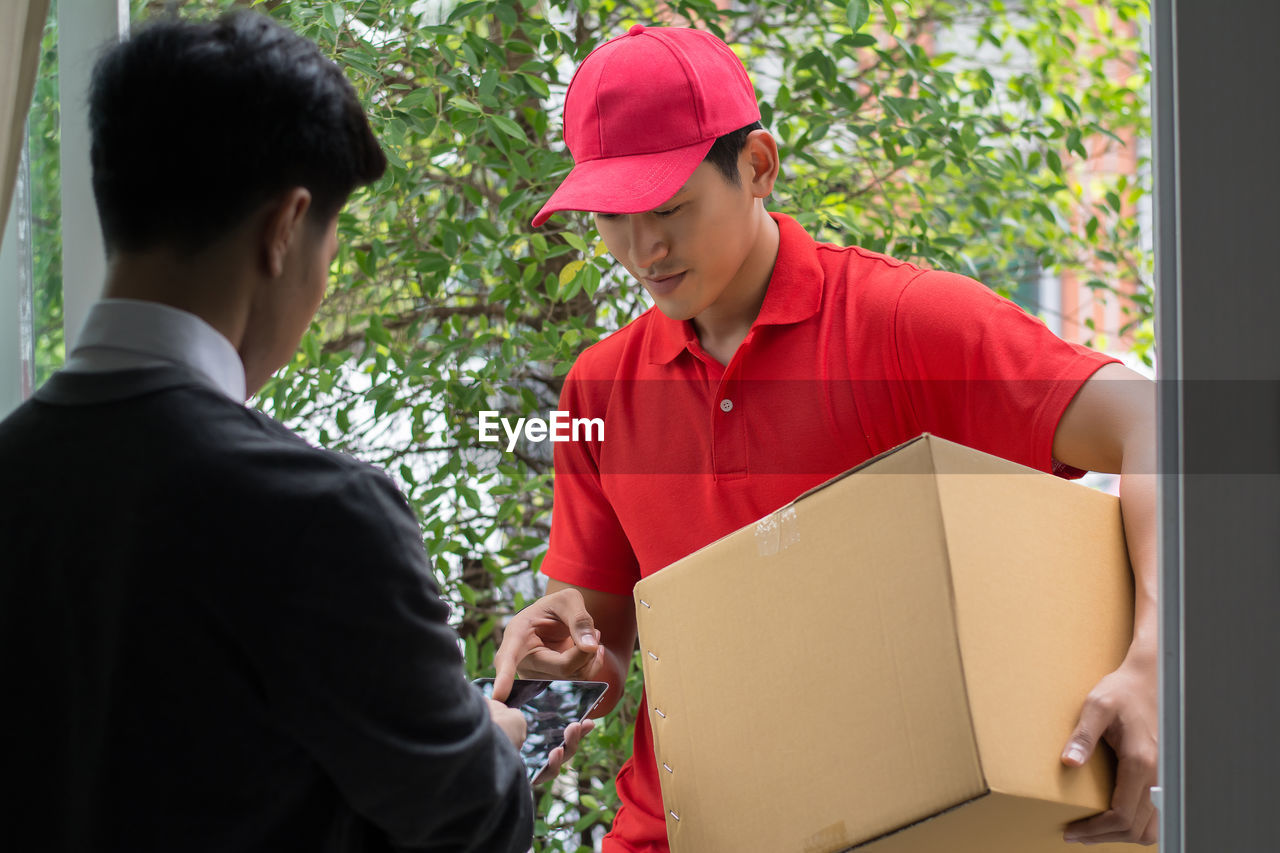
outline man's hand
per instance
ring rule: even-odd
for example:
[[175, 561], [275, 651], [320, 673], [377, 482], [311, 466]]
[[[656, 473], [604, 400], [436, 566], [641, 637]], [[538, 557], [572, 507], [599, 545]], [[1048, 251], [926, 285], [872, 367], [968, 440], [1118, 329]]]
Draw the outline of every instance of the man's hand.
[[[606, 593], [570, 586], [554, 579], [548, 582], [548, 594], [515, 615], [505, 629], [502, 642], [494, 660], [496, 670], [492, 695], [503, 701], [509, 696], [516, 676], [547, 679], [603, 681], [611, 685], [591, 715], [599, 718], [612, 709], [622, 693], [635, 639], [634, 605], [630, 596]], [[551, 780], [576, 752], [582, 737], [594, 727], [589, 720], [566, 727], [564, 746], [552, 751], [548, 767], [535, 779], [535, 783]], [[601, 616], [599, 629], [592, 614]]]
[[[547, 765], [533, 781], [533, 785], [552, 780], [565, 765], [566, 766], [579, 747], [582, 737], [595, 727], [592, 720], [568, 724], [565, 730], [563, 746], [557, 747], [550, 753]], [[518, 750], [522, 747], [527, 735], [527, 722], [522, 712], [516, 708], [510, 708], [503, 703], [487, 697], [491, 718], [494, 723]]]
[[570, 724], [565, 730], [565, 741], [563, 747], [558, 747], [551, 752], [547, 765], [532, 782], [538, 784], [549, 781], [555, 778], [563, 767], [567, 765], [571, 759], [576, 753], [582, 738], [594, 728], [594, 723], [591, 719], [582, 722]]
[[1158, 834], [1159, 816], [1150, 799], [1150, 787], [1157, 782], [1158, 728], [1156, 661], [1153, 655], [1144, 659], [1129, 658], [1116, 670], [1102, 679], [1089, 694], [1077, 725], [1062, 754], [1062, 762], [1071, 767], [1080, 767], [1092, 754], [1100, 737], [1105, 738], [1117, 755], [1118, 763], [1115, 788], [1109, 811], [1067, 825], [1063, 840], [1087, 843], [1118, 842], [1155, 843]]
[[[595, 680], [602, 663], [605, 649], [581, 593], [574, 589], [566, 589], [541, 598], [516, 615], [504, 630], [503, 641], [494, 659], [496, 671], [492, 696], [504, 701], [509, 695], [517, 672], [526, 677], [548, 679]], [[582, 737], [595, 725], [589, 720], [569, 725], [565, 731], [565, 743], [551, 752], [547, 765], [534, 780], [534, 785], [552, 780], [576, 753]]]
[[524, 743], [527, 733], [527, 722], [520, 710], [507, 707], [503, 702], [487, 699], [491, 718], [494, 723], [518, 750]]
[[590, 680], [608, 680], [600, 676], [604, 663], [605, 648], [580, 592], [570, 587], [543, 597], [515, 615], [504, 631], [503, 640], [494, 660], [496, 671], [492, 694], [496, 699], [505, 700], [509, 694], [517, 673], [524, 677], [547, 679]]

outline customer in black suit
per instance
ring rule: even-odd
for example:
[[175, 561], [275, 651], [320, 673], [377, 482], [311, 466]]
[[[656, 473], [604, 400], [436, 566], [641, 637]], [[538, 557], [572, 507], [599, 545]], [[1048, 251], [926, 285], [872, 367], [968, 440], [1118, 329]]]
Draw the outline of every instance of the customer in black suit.
[[256, 14], [242, 13], [209, 24], [158, 24], [108, 51], [95, 69], [90, 97], [93, 183], [110, 262], [103, 300], [94, 306], [68, 364], [0, 426], [0, 709], [0, 849], [16, 851], [314, 851], [376, 847], [410, 850], [526, 851], [532, 834], [531, 793], [515, 748], [524, 738], [524, 719], [469, 686], [412, 511], [388, 479], [367, 465], [315, 448], [242, 402], [292, 355], [321, 300], [336, 247], [336, 215], [351, 191], [380, 177], [386, 164], [348, 81], [310, 42]]

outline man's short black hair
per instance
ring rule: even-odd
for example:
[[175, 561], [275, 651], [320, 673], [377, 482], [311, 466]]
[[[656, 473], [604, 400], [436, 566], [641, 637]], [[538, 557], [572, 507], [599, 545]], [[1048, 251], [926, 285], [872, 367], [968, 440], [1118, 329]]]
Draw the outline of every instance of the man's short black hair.
[[740, 177], [738, 169], [738, 158], [751, 132], [763, 129], [763, 124], [758, 120], [751, 124], [717, 138], [703, 161], [713, 164], [729, 182], [735, 186], [740, 186]]
[[354, 189], [378, 179], [387, 165], [351, 84], [315, 44], [260, 14], [240, 11], [211, 22], [167, 21], [153, 24], [107, 51], [94, 68], [89, 97], [93, 187], [107, 250], [139, 251], [163, 245], [193, 252], [218, 239], [261, 204], [290, 187], [304, 187], [312, 193], [309, 221], [327, 224]]

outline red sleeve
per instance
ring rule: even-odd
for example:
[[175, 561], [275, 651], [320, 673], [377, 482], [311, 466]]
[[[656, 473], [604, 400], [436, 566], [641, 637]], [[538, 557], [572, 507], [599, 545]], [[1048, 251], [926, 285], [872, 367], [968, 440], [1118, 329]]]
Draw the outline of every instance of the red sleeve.
[[911, 404], [924, 431], [1047, 472], [1077, 477], [1084, 472], [1058, 465], [1052, 457], [1053, 439], [1059, 420], [1077, 391], [1098, 368], [1117, 359], [1059, 339], [1039, 320], [969, 277], [937, 271], [920, 274], [900, 294], [894, 320], [895, 348]]
[[[599, 468], [600, 441], [558, 441], [554, 446], [555, 475], [550, 543], [541, 568], [544, 574], [560, 581], [589, 589], [629, 596], [640, 575], [636, 556], [603, 488]], [[562, 389], [559, 408], [570, 413], [571, 418], [605, 418], [610, 383], [597, 381], [580, 383], [575, 380], [576, 367], [570, 372]]]

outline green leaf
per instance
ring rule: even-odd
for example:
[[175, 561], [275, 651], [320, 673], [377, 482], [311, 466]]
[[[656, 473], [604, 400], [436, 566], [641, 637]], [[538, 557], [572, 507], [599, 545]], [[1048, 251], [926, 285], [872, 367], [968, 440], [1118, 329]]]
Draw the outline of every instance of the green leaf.
[[407, 164], [393, 148], [383, 146], [383, 152], [389, 164], [393, 167], [402, 170], [407, 169]]
[[846, 15], [850, 28], [856, 33], [867, 21], [869, 17], [869, 4], [868, 0], [849, 0], [846, 10]]
[[486, 4], [480, 0], [475, 0], [475, 2], [464, 2], [455, 7], [447, 18], [447, 23], [452, 24], [462, 19], [467, 17], [474, 11]]
[[1046, 159], [1051, 170], [1056, 174], [1061, 176], [1063, 172], [1063, 168], [1060, 157], [1057, 152], [1051, 149], [1046, 154]]
[[330, 3], [324, 9], [325, 17], [333, 31], [338, 31], [341, 29], [345, 16], [341, 5], [337, 3]]
[[544, 79], [537, 75], [529, 74], [521, 74], [520, 77], [531, 90], [542, 97], [548, 97], [550, 94], [550, 88]]
[[509, 136], [522, 142], [527, 142], [528, 138], [523, 129], [514, 121], [504, 116], [498, 115], [493, 115], [488, 117], [492, 123]]
[[368, 51], [363, 49], [345, 51], [342, 55], [342, 63], [359, 71], [364, 75], [375, 78], [379, 76], [377, 63]]
[[493, 7], [493, 14], [504, 24], [510, 27], [514, 27], [518, 21], [515, 11], [511, 6], [503, 4], [498, 4]]
[[897, 27], [898, 21], [893, 5], [893, 0], [882, 0], [882, 7], [884, 14], [886, 25], [886, 32], [892, 34]]
[[455, 96], [449, 100], [450, 106], [467, 113], [476, 114], [483, 114], [482, 108], [474, 102], [460, 96]]
[[430, 103], [435, 104], [437, 97], [437, 93], [428, 87], [419, 87], [408, 92], [400, 99], [397, 105], [400, 109], [408, 110], [408, 109]]
[[1088, 159], [1088, 155], [1087, 151], [1082, 143], [1082, 136], [1080, 130], [1076, 128], [1071, 128], [1067, 134], [1066, 146], [1068, 150], [1074, 152], [1084, 159]]
[[562, 289], [567, 286], [577, 275], [579, 271], [586, 265], [587, 261], [579, 259], [570, 262], [563, 267], [560, 272], [558, 278], [558, 283]]
[[593, 264], [589, 264], [584, 269], [582, 276], [583, 279], [582, 288], [589, 298], [594, 298], [601, 284], [601, 274], [599, 269]]
[[318, 366], [321, 362], [321, 352], [317, 336], [312, 332], [307, 332], [303, 338], [303, 346], [308, 362], [314, 366]]

